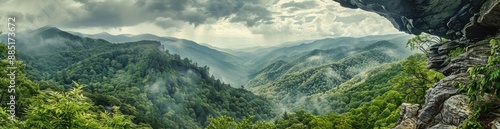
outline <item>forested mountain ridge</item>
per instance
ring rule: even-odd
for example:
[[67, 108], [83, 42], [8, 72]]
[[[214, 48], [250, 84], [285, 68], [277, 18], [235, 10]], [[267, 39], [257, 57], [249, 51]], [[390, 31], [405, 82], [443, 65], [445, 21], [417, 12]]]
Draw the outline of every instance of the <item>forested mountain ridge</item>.
[[[357, 76], [366, 76], [369, 70], [380, 66], [386, 63], [398, 61], [412, 53], [400, 45], [387, 41], [375, 41], [370, 43], [364, 42], [365, 44], [358, 47], [339, 47], [328, 50], [315, 50], [302, 56], [291, 62], [280, 60], [266, 67], [250, 80], [246, 88], [257, 94], [268, 98], [282, 105], [284, 109], [293, 111], [299, 109], [305, 109], [310, 112], [323, 113], [328, 113], [334, 111], [341, 113], [352, 108], [356, 108], [359, 104], [354, 104], [355, 106], [346, 107], [347, 103], [341, 106], [337, 103], [331, 104], [333, 102], [339, 101], [342, 97], [332, 98], [328, 101], [312, 101], [310, 96], [316, 96], [336, 88]], [[339, 91], [335, 94], [343, 94], [348, 91]], [[369, 102], [372, 98], [363, 100], [362, 102]], [[320, 105], [318, 106], [309, 106], [311, 105]], [[342, 88], [350, 87], [349, 85]], [[344, 107], [346, 108], [336, 108], [338, 107]]]
[[97, 39], [103, 39], [112, 43], [122, 43], [139, 41], [144, 40], [152, 40], [159, 41], [164, 47], [168, 51], [173, 54], [177, 54], [181, 56], [181, 58], [188, 58], [201, 66], [207, 65], [211, 67], [210, 71], [214, 76], [215, 78], [219, 79], [224, 82], [238, 88], [242, 85], [248, 80], [247, 73], [248, 73], [247, 68], [243, 66], [244, 60], [243, 58], [232, 55], [200, 44], [193, 41], [182, 39], [175, 38], [171, 37], [162, 37], [150, 34], [132, 35], [112, 35], [108, 33], [90, 34], [83, 34], [75, 32], [69, 32], [74, 34]]
[[[426, 69], [425, 55], [421, 54], [414, 54], [400, 61], [386, 64], [366, 71], [365, 75], [358, 75], [345, 83], [322, 94], [316, 94], [301, 98], [296, 104], [304, 106], [301, 109], [311, 110], [311, 112], [301, 110], [289, 111], [285, 111], [278, 120], [270, 122], [249, 122], [248, 120], [236, 121], [227, 116], [216, 118], [210, 118], [210, 124], [207, 128], [212, 129], [216, 128], [245, 127], [249, 127], [257, 129], [279, 129], [286, 128], [301, 129], [320, 128], [343, 129], [362, 129], [385, 128], [393, 128], [397, 123], [399, 118], [404, 116], [399, 115], [400, 110], [399, 105], [404, 102], [415, 103], [421, 103], [425, 95], [424, 91], [444, 76], [436, 71]], [[416, 76], [421, 77], [425, 78], [416, 78]], [[409, 83], [413, 85], [406, 85]]]
[[[111, 106], [117, 106], [123, 114], [133, 116], [133, 123], [142, 123], [154, 128], [200, 128], [208, 124], [207, 117], [212, 116], [229, 115], [239, 119], [250, 116], [263, 120], [269, 119], [274, 117], [272, 104], [264, 98], [257, 96], [246, 90], [233, 88], [212, 76], [207, 66], [201, 67], [186, 58], [182, 59], [179, 55], [170, 54], [159, 41], [142, 41], [119, 44], [113, 44], [103, 40], [80, 37], [54, 28], [49, 28], [33, 34], [32, 38], [27, 38], [19, 41], [19, 56], [26, 65], [26, 70], [28, 78], [33, 80], [40, 88], [41, 93], [50, 90], [61, 92], [74, 88], [73, 80], [82, 85], [83, 94], [93, 102], [92, 110], [102, 111]], [[22, 119], [23, 113], [18, 113]], [[42, 51], [50, 48], [51, 51]], [[31, 44], [36, 45], [34, 49]]]
[[295, 45], [283, 45], [272, 48], [263, 48], [255, 50], [255, 51], [249, 55], [254, 55], [245, 63], [249, 68], [252, 75], [259, 71], [263, 68], [279, 60], [291, 62], [316, 50], [324, 50], [324, 51], [333, 49], [342, 50], [348, 53], [355, 53], [355, 48], [361, 48], [369, 44], [379, 41], [383, 41], [384, 40], [395, 43], [402, 48], [406, 46], [400, 43], [407, 42], [405, 41], [411, 37], [409, 35], [399, 34], [393, 34], [391, 35], [381, 35], [361, 37], [350, 37], [328, 38], [304, 42], [300, 43], [295, 43]]
[[[401, 72], [401, 64], [397, 65], [387, 64], [400, 60], [413, 53], [408, 51], [401, 42], [407, 39], [403, 35], [376, 36], [372, 39], [366, 38], [338, 38], [344, 42], [329, 42], [333, 39], [326, 39], [305, 44], [286, 46], [280, 49], [289, 48], [298, 49], [305, 46], [309, 49], [268, 60], [273, 64], [263, 68], [259, 71], [254, 71], [253, 80], [240, 89], [236, 89], [210, 75], [211, 66], [199, 67], [197, 63], [187, 58], [182, 59], [180, 55], [170, 54], [165, 42], [150, 40], [146, 40], [124, 43], [111, 43], [105, 40], [88, 38], [71, 34], [52, 27], [47, 27], [29, 33], [32, 38], [26, 38], [20, 41], [20, 56], [26, 65], [26, 76], [33, 81], [42, 92], [72, 92], [75, 87], [74, 81], [83, 86], [81, 94], [87, 97], [85, 105], [90, 105], [89, 110], [82, 110], [94, 115], [100, 112], [111, 112], [111, 106], [119, 107], [117, 113], [121, 113], [127, 117], [134, 128], [201, 128], [214, 123], [209, 121], [211, 117], [227, 116], [233, 118], [237, 121], [248, 121], [244, 118], [252, 118], [251, 122], [260, 121], [269, 121], [278, 114], [303, 109], [316, 115], [325, 114], [335, 114], [334, 116], [326, 115], [317, 118], [331, 119], [329, 117], [341, 118], [347, 120], [357, 120], [363, 118], [340, 114], [367, 114], [363, 112], [374, 100], [391, 101], [376, 105], [382, 110], [373, 113], [391, 114], [388, 118], [376, 125], [386, 127], [394, 123], [397, 106], [383, 106], [402, 102], [401, 98], [396, 97], [402, 93], [389, 92], [394, 88], [387, 77], [392, 77]], [[276, 125], [284, 122], [294, 126], [294, 122], [287, 119], [277, 118]], [[370, 123], [374, 126], [375, 119], [384, 119], [381, 117], [372, 117]], [[278, 49], [269, 53], [284, 54], [283, 50]], [[350, 123], [346, 125], [360, 128], [360, 124]], [[36, 48], [23, 44], [35, 42]], [[262, 96], [258, 96], [244, 89], [251, 90]], [[40, 121], [38, 120], [20, 119], [24, 121]], [[36, 97], [47, 97], [46, 93]], [[49, 94], [48, 98], [59, 98]], [[295, 112], [301, 114], [308, 113], [303, 111]], [[272, 97], [282, 97], [281, 101]], [[39, 106], [38, 101], [32, 102]]]
[[[500, 129], [500, 42], [500, 0], [344, 0], [316, 1], [209, 1], [201, 4], [196, 1], [135, 1], [129, 2], [100, 0], [96, 1], [64, 1], [64, 7], [53, 9], [62, 3], [52, 1], [39, 3], [0, 1], [7, 22], [8, 34], [0, 35], [0, 129], [168, 129], [172, 128], [189, 129], [371, 129], [456, 129], [476, 129], [485, 128]], [[35, 27], [44, 24], [55, 24], [68, 29], [84, 31], [104, 31], [126, 33], [150, 32], [177, 35], [207, 41], [211, 44], [264, 46], [238, 50], [227, 50], [201, 45], [193, 41], [149, 34], [133, 35], [110, 35], [106, 33], [91, 35], [72, 33], [48, 26], [33, 31], [17, 32], [26, 28]], [[396, 32], [396, 29], [416, 36], [399, 34], [359, 37], [337, 37], [341, 35], [366, 35]], [[279, 44], [267, 42], [316, 38], [320, 37], [325, 39], [296, 41], [274, 46], [262, 45]], [[14, 39], [16, 43], [16, 61], [12, 60], [13, 55]], [[403, 47], [420, 50], [423, 54], [416, 54]], [[372, 13], [359, 13], [364, 10]]]

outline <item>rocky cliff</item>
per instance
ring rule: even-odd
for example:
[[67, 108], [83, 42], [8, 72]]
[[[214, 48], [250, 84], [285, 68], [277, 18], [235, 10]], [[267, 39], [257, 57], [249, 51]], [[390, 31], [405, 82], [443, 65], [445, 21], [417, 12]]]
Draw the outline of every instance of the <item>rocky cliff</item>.
[[[398, 124], [395, 128], [434, 128], [438, 129], [457, 128], [464, 122], [471, 113], [470, 107], [467, 102], [469, 97], [457, 92], [456, 83], [465, 83], [469, 81], [467, 70], [470, 67], [484, 65], [488, 62], [488, 53], [490, 49], [488, 42], [492, 37], [499, 37], [498, 33], [500, 26], [500, 0], [333, 0], [348, 8], [358, 8], [377, 13], [391, 21], [394, 26], [401, 31], [413, 34], [419, 34], [424, 32], [453, 40], [447, 42], [433, 45], [429, 50], [429, 55], [428, 68], [437, 70], [448, 76], [435, 84], [427, 91], [425, 103], [422, 105], [403, 104], [400, 112], [401, 118]], [[493, 115], [481, 122], [488, 127], [495, 128], [500, 124], [500, 115]], [[451, 58], [449, 53], [459, 47], [467, 50], [466, 52], [456, 57]], [[500, 105], [496, 97], [484, 97], [489, 98], [497, 105]], [[500, 111], [490, 111], [494, 114]]]
[[358, 8], [376, 13], [387, 18], [398, 30], [413, 34], [419, 34], [424, 32], [450, 39], [459, 39], [464, 37], [468, 39], [482, 39], [488, 36], [494, 35], [500, 27], [500, 22], [498, 22], [498, 6], [495, 6], [498, 0], [333, 0], [348, 8]]
[[[469, 106], [467, 102], [468, 98], [464, 95], [457, 93], [457, 88], [454, 83], [459, 82], [464, 83], [468, 81], [467, 69], [470, 67], [484, 65], [487, 63], [487, 54], [490, 50], [488, 42], [489, 38], [478, 42], [462, 41], [451, 41], [441, 44], [437, 44], [431, 47], [429, 57], [429, 68], [437, 70], [448, 76], [446, 77], [435, 84], [427, 91], [425, 103], [422, 106], [417, 116], [418, 120], [418, 126], [421, 128], [431, 128], [454, 127], [460, 126], [470, 113]], [[468, 51], [454, 58], [448, 56], [451, 51], [458, 47], [468, 48]]]

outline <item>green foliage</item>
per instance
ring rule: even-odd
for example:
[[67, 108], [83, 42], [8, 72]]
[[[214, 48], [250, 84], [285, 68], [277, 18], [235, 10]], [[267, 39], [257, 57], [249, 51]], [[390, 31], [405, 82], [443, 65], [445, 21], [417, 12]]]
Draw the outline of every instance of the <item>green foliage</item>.
[[466, 129], [479, 129], [483, 128], [480, 122], [479, 122], [475, 120], [473, 120], [467, 119], [461, 126], [461, 128]]
[[[337, 113], [343, 113], [353, 108], [359, 107], [363, 103], [369, 102], [374, 98], [381, 95], [392, 88], [391, 84], [387, 83], [390, 78], [401, 71], [401, 67], [388, 68], [390, 66], [384, 66], [378, 70], [373, 70], [373, 72], [366, 72], [376, 67], [399, 60], [406, 54], [394, 55], [394, 53], [399, 53], [396, 45], [387, 41], [380, 41], [369, 45], [365, 45], [357, 48], [358, 52], [354, 54], [346, 54], [334, 53], [338, 51], [342, 52], [346, 51], [337, 49], [321, 51], [314, 51], [307, 55], [299, 58], [292, 62], [278, 61], [265, 68], [253, 79], [249, 82], [258, 85], [260, 81], [273, 80], [266, 84], [255, 86], [248, 86], [250, 90], [257, 94], [262, 95], [276, 102], [284, 105], [291, 110], [302, 109], [319, 114], [327, 113], [334, 111]], [[317, 53], [326, 52], [335, 56], [318, 56]], [[323, 98], [311, 97], [318, 94], [328, 94]], [[358, 84], [349, 84], [344, 83], [357, 78], [363, 78], [352, 82]], [[311, 58], [315, 59], [319, 57], [321, 61], [315, 60], [311, 62]], [[324, 60], [331, 61], [331, 62], [316, 63]], [[339, 89], [342, 88], [349, 87], [348, 89]], [[310, 105], [321, 105], [319, 106], [308, 106]], [[375, 71], [383, 71], [378, 73]]]
[[426, 67], [427, 63], [425, 60], [425, 56], [421, 55], [413, 55], [404, 60], [404, 67], [403, 71], [392, 79], [391, 78], [391, 82], [395, 84], [395, 88], [399, 91], [406, 95], [404, 100], [408, 103], [412, 103], [423, 104], [425, 98], [426, 90], [432, 86], [435, 83], [445, 77], [440, 73], [433, 70], [428, 70]]
[[424, 53], [424, 54], [428, 55], [428, 51], [427, 50], [431, 45], [445, 42], [448, 40], [440, 37], [434, 36], [424, 33], [423, 34], [414, 36], [414, 37], [407, 41], [406, 46], [413, 50], [417, 49]]
[[[282, 129], [286, 128], [299, 129], [348, 129], [352, 128], [359, 129], [386, 129], [394, 127], [400, 117], [400, 105], [404, 102], [423, 102], [425, 91], [435, 82], [444, 77], [443, 75], [434, 71], [426, 69], [426, 57], [422, 54], [415, 54], [397, 63], [394, 63], [371, 71], [365, 74], [370, 78], [356, 84], [348, 89], [339, 89], [336, 91], [343, 91], [343, 94], [330, 94], [331, 100], [329, 103], [338, 103], [337, 99], [347, 104], [334, 107], [347, 110], [341, 114], [333, 112], [322, 115], [315, 115], [299, 109], [292, 114], [286, 112], [277, 120], [273, 123], [263, 122], [256, 122], [251, 126], [254, 128], [262, 127], [268, 129]], [[222, 120], [231, 121], [231, 118], [219, 118]], [[412, 84], [408, 88], [406, 84]], [[352, 105], [354, 102], [357, 106]], [[410, 93], [417, 91], [417, 93]]]
[[210, 117], [208, 118], [210, 122], [210, 124], [205, 128], [208, 129], [228, 129], [233, 128], [237, 125], [233, 118], [228, 116], [223, 116], [216, 118]]
[[[18, 84], [17, 86], [26, 86], [24, 87], [16, 87], [16, 93], [22, 99], [17, 99], [16, 106], [25, 107], [25, 108], [18, 109], [16, 115], [20, 115], [16, 119], [16, 121], [12, 121], [6, 118], [10, 116], [3, 107], [4, 105], [0, 109], [0, 128], [16, 129], [17, 128], [36, 128], [43, 129], [66, 128], [85, 128], [89, 129], [93, 128], [100, 129], [123, 128], [139, 128], [131, 120], [131, 116], [123, 115], [117, 110], [113, 111], [113, 116], [109, 116], [101, 115], [101, 119], [94, 114], [100, 113], [90, 110], [93, 106], [89, 100], [81, 94], [81, 86], [75, 83], [75, 87], [73, 90], [66, 92], [56, 92], [49, 90], [44, 90], [40, 91], [36, 88], [33, 87], [38, 86], [24, 76], [23, 62], [15, 62], [19, 69], [16, 73], [16, 80]], [[10, 78], [5, 76], [1, 76], [0, 80], [4, 80]], [[30, 92], [33, 96], [29, 96]]]
[[252, 126], [253, 129], [272, 129], [276, 128], [276, 125], [274, 123], [262, 121], [257, 121], [259, 122], [254, 123]]
[[[104, 112], [96, 113], [91, 110], [92, 105], [86, 97], [81, 94], [82, 90], [80, 85], [75, 82], [73, 90], [67, 92], [61, 93], [48, 90], [42, 92], [42, 93], [35, 97], [34, 101], [28, 109], [27, 114], [22, 122], [23, 126], [26, 127], [43, 129], [66, 128], [75, 128], [98, 129], [125, 128], [137, 128], [137, 125], [132, 122], [132, 116], [124, 115], [118, 110], [118, 107], [113, 107], [113, 113]], [[96, 117], [98, 113], [100, 117]]]
[[347, 114], [352, 120], [357, 122], [352, 124], [353, 128], [363, 129], [380, 128], [392, 128], [399, 119], [399, 106], [402, 102], [405, 95], [393, 90], [387, 92], [381, 96], [379, 96], [369, 103], [358, 108], [350, 110]]
[[459, 91], [464, 92], [469, 98], [469, 103], [473, 111], [473, 115], [469, 116], [468, 120], [462, 125], [465, 128], [472, 128], [481, 127], [481, 123], [477, 122], [481, 115], [485, 113], [483, 112], [488, 110], [487, 105], [481, 102], [482, 98], [486, 93], [491, 94], [495, 96], [500, 98], [500, 94], [497, 92], [500, 88], [500, 70], [499, 66], [500, 62], [500, 57], [497, 55], [500, 50], [500, 39], [491, 39], [489, 43], [491, 48], [490, 51], [487, 64], [484, 66], [479, 66], [473, 67], [468, 69], [470, 82], [466, 84], [460, 84]]
[[122, 114], [120, 110], [119, 111], [120, 107], [114, 106], [113, 105], [111, 113], [107, 111], [99, 113], [99, 120], [102, 126], [116, 128], [125, 129], [130, 128], [143, 129], [152, 128], [147, 126], [143, 127], [139, 126], [132, 122], [132, 121], [134, 117], [132, 116]]
[[333, 108], [335, 112], [339, 113], [343, 113], [348, 111], [351, 109], [356, 108], [360, 106], [365, 103], [367, 103], [371, 101], [378, 96], [379, 96], [392, 89], [393, 85], [390, 81], [393, 77], [399, 74], [402, 70], [402, 64], [398, 63], [397, 64], [393, 64], [381, 67], [381, 68], [367, 73], [368, 78], [367, 78], [360, 83], [356, 80], [354, 84], [348, 84], [353, 87], [346, 89], [340, 89], [327, 95], [329, 100], [331, 101], [329, 105]]
[[491, 51], [490, 51], [488, 59], [488, 63], [484, 66], [473, 67], [468, 70], [469, 74], [469, 78], [473, 81], [460, 88], [461, 90], [466, 92], [470, 99], [471, 104], [480, 100], [484, 93], [490, 93], [500, 97], [500, 94], [497, 94], [498, 89], [500, 89], [500, 70], [498, 65], [500, 64], [500, 57], [496, 54], [500, 49], [500, 39], [491, 39], [490, 42]]
[[[23, 111], [29, 106], [31, 97], [38, 94], [39, 89], [37, 84], [32, 81], [28, 79], [26, 74], [24, 71], [26, 66], [23, 62], [19, 61], [15, 61], [14, 66], [10, 65], [7, 59], [2, 59], [0, 62], [0, 76], [0, 103], [1, 101], [0, 107], [7, 107], [6, 104], [7, 100], [10, 100], [10, 95], [15, 96], [16, 106], [16, 111], [17, 111], [16, 115], [17, 117], [21, 116]], [[10, 94], [8, 89], [9, 89], [11, 78], [12, 77], [7, 75], [13, 73], [15, 74], [14, 78], [15, 84], [14, 90]], [[9, 69], [6, 67], [16, 67], [16, 69]], [[6, 47], [1, 47], [1, 49], [6, 49]], [[4, 44], [0, 44], [0, 46], [4, 46]]]
[[35, 102], [28, 109], [27, 114], [23, 123], [23, 126], [27, 127], [43, 129], [64, 128], [97, 128], [99, 124], [95, 120], [95, 116], [88, 112], [92, 105], [84, 100], [86, 99], [81, 93], [81, 87], [75, 83], [76, 87], [72, 90], [66, 93], [60, 93], [56, 92], [46, 91], [35, 97]]
[[365, 73], [366, 78], [355, 78], [342, 84], [341, 87], [345, 87], [347, 88], [332, 89], [327, 95], [328, 103], [336, 113], [345, 113], [351, 109], [356, 108], [371, 101], [389, 91], [393, 90], [405, 95], [402, 102], [413, 103], [423, 103], [426, 90], [435, 82], [444, 77], [441, 73], [426, 69], [426, 57], [422, 54], [415, 54], [397, 63], [389, 64], [369, 71]]
[[451, 52], [447, 55], [451, 58], [454, 58], [466, 52], [466, 49], [459, 47], [455, 48], [454, 50], [450, 51]]
[[[208, 66], [200, 67], [187, 58], [181, 59], [179, 55], [174, 55], [158, 49], [162, 44], [155, 41], [141, 41], [132, 43], [116, 44], [97, 44], [69, 51], [59, 50], [43, 55], [23, 55], [29, 67], [27, 71], [40, 85], [43, 90], [53, 89], [60, 92], [73, 88], [72, 81], [76, 81], [84, 85], [82, 94], [88, 97], [94, 104], [89, 110], [102, 111], [113, 106], [119, 106], [119, 111], [131, 117], [109, 119], [104, 121], [116, 122], [122, 119], [132, 119], [134, 123], [145, 127], [160, 128], [201, 128], [208, 124], [207, 117], [227, 115], [233, 117], [237, 120], [241, 120], [245, 116], [255, 116], [255, 120], [266, 120], [274, 117], [272, 104], [268, 101], [245, 90], [233, 88], [210, 75]], [[120, 126], [130, 126], [131, 123], [121, 123]], [[102, 117], [98, 112], [97, 116]], [[113, 111], [108, 109], [108, 113]]]
[[15, 119], [15, 121], [13, 121], [7, 118], [12, 114], [8, 114], [7, 110], [2, 107], [1, 109], [0, 107], [0, 126], [1, 128], [12, 129], [17, 129], [18, 127], [18, 119]]
[[[19, 114], [19, 123], [0, 119], [0, 128], [14, 128], [18, 127], [35, 128], [96, 128], [100, 129], [123, 128], [234, 128], [238, 129], [261, 128], [267, 129], [280, 128], [337, 128], [341, 129], [358, 128], [385, 128], [394, 126], [399, 117], [399, 105], [412, 95], [395, 87], [398, 82], [390, 81], [397, 77], [411, 81], [421, 81], [411, 75], [420, 76], [426, 79], [440, 78], [435, 74], [424, 71], [421, 58], [416, 57], [406, 63], [395, 63], [378, 68], [367, 73], [362, 72], [377, 66], [398, 60], [400, 55], [394, 55], [395, 51], [387, 51], [395, 45], [382, 41], [369, 46], [356, 49], [362, 52], [350, 56], [341, 55], [326, 65], [316, 66], [315, 63], [303, 64], [299, 67], [286, 62], [277, 62], [261, 73], [264, 77], [279, 80], [264, 84], [282, 92], [274, 97], [292, 98], [296, 95], [312, 95], [331, 91], [323, 98], [306, 99], [302, 102], [317, 101], [327, 101], [329, 106], [324, 112], [336, 111], [323, 115], [317, 110], [312, 114], [303, 110], [298, 110], [290, 114], [286, 113], [273, 123], [265, 121], [275, 116], [272, 103], [262, 97], [256, 96], [247, 90], [233, 88], [210, 75], [208, 66], [200, 67], [188, 59], [158, 49], [162, 45], [155, 41], [143, 41], [120, 44], [113, 44], [104, 41], [78, 37], [63, 33], [58, 37], [71, 39], [64, 42], [64, 47], [56, 47], [52, 51], [41, 54], [27, 53], [21, 56], [26, 65], [20, 62], [16, 65], [27, 73], [20, 73], [21, 97], [20, 106], [24, 112]], [[344, 82], [350, 80], [355, 81], [354, 77], [361, 77], [360, 81], [350, 87], [339, 87]], [[1, 71], [0, 83], [7, 83], [6, 71]], [[427, 83], [420, 90], [425, 92]], [[301, 67], [308, 68], [305, 70], [298, 69]], [[310, 58], [303, 58], [295, 61], [299, 61]], [[0, 116], [9, 115], [4, 112]], [[422, 100], [407, 100], [416, 102]]]
[[354, 128], [350, 125], [354, 122], [344, 115], [331, 114], [322, 116], [315, 116], [302, 110], [298, 110], [293, 114], [286, 114], [281, 118], [274, 123], [260, 121], [256, 122], [252, 122], [252, 118], [247, 118], [238, 123], [234, 121], [234, 119], [230, 117], [226, 116], [215, 118], [210, 118], [210, 124], [205, 128], [208, 129], [268, 129], [282, 129], [286, 128], [297, 129], [349, 129]]
[[205, 129], [247, 129], [258, 128], [269, 127], [269, 124], [264, 123], [266, 122], [261, 122], [260, 124], [256, 125], [252, 125], [252, 121], [254, 118], [253, 116], [246, 118], [245, 118], [240, 122], [239, 123], [235, 122], [234, 118], [227, 116], [223, 116], [215, 118], [211, 117], [208, 118], [210, 123], [210, 124], [205, 127]]

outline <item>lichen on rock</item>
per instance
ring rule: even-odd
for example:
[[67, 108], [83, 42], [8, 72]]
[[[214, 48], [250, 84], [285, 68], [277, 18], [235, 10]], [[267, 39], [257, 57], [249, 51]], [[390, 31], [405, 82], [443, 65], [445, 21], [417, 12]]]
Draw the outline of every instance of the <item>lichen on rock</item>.
[[417, 123], [418, 121], [417, 116], [419, 112], [420, 106], [417, 104], [412, 104], [414, 105], [407, 103], [403, 103], [401, 106], [400, 115], [400, 119], [395, 129], [416, 129], [417, 127]]

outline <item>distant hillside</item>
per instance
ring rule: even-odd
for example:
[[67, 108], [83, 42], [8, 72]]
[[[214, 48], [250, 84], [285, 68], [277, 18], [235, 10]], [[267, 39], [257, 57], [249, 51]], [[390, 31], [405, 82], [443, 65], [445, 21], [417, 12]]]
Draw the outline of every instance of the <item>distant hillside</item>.
[[337, 49], [341, 50], [346, 48], [348, 50], [344, 52], [351, 52], [355, 53], [355, 51], [348, 51], [361, 47], [365, 46], [368, 44], [384, 40], [389, 41], [401, 48], [405, 48], [405, 43], [411, 36], [403, 34], [394, 34], [392, 35], [387, 35], [369, 36], [356, 38], [352, 37], [329, 38], [312, 41], [309, 41], [301, 43], [293, 43], [296, 45], [283, 45], [279, 47], [271, 48], [264, 48], [258, 49], [253, 52], [254, 58], [246, 62], [246, 65], [250, 66], [251, 71], [254, 72], [258, 71], [270, 64], [280, 59], [290, 61], [294, 61], [295, 59], [305, 55], [315, 50], [324, 50]]
[[[404, 46], [404, 36], [389, 40], [375, 41], [366, 41], [366, 38], [359, 43], [360, 39], [350, 39], [346, 38], [342, 39], [317, 41], [309, 44], [305, 44], [286, 49], [297, 49], [298, 53], [291, 53], [290, 56], [282, 56], [267, 60], [275, 61], [254, 74], [245, 87], [256, 94], [261, 95], [274, 101], [282, 105], [284, 109], [290, 110], [303, 109], [307, 109], [312, 112], [314, 109], [323, 111], [320, 112], [327, 113], [333, 111], [337, 111], [341, 112], [346, 110], [337, 110], [330, 108], [317, 108], [308, 107], [309, 104], [305, 104], [304, 99], [317, 94], [322, 94], [336, 88], [357, 76], [364, 76], [368, 71], [388, 63], [399, 61], [413, 53], [407, 50]], [[299, 53], [305, 50], [299, 48], [314, 48], [311, 46], [325, 46], [321, 48], [328, 48], [326, 41], [344, 41], [348, 43], [338, 42], [330, 43], [330, 49], [317, 49], [307, 52]], [[274, 53], [285, 53], [284, 50], [277, 49]], [[313, 104], [327, 106], [328, 102], [322, 103], [315, 103]]]
[[255, 116], [256, 119], [267, 120], [274, 117], [273, 106], [269, 101], [246, 90], [233, 88], [212, 76], [209, 71], [210, 67], [200, 67], [190, 59], [182, 58], [178, 55], [169, 53], [164, 45], [157, 41], [140, 41], [118, 44], [114, 44], [102, 39], [95, 39], [74, 35], [55, 28], [43, 28], [30, 32], [24, 32], [25, 37], [19, 39], [17, 43], [20, 58], [26, 65], [27, 76], [37, 84], [41, 90], [49, 90], [64, 91], [73, 87], [72, 80], [84, 85], [85, 96], [91, 98], [93, 105], [93, 110], [103, 110], [110, 106], [119, 106], [122, 113], [134, 116], [133, 122], [149, 125], [153, 128], [200, 128], [206, 125], [208, 116], [228, 115], [240, 119], [249, 116]]
[[243, 65], [244, 59], [203, 45], [201, 45], [193, 41], [168, 37], [161, 37], [154, 35], [150, 34], [134, 35], [112, 35], [107, 33], [89, 34], [83, 34], [75, 32], [71, 32], [75, 34], [98, 39], [103, 39], [109, 41], [113, 43], [121, 43], [138, 41], [143, 40], [153, 40], [158, 41], [171, 53], [180, 55], [183, 59], [185, 57], [191, 59], [192, 61], [200, 66], [204, 66], [206, 65], [210, 67], [210, 72], [217, 78], [228, 84], [230, 84], [234, 87], [239, 87], [245, 83], [248, 79], [247, 74], [247, 69]]

